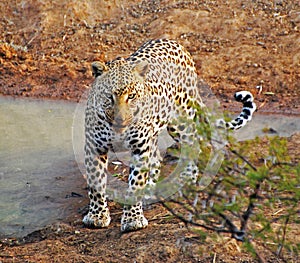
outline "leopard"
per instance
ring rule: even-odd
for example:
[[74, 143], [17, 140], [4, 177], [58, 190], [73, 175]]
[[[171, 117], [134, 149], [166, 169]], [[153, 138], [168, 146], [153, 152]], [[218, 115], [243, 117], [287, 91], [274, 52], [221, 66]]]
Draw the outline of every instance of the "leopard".
[[[194, 62], [189, 52], [181, 45], [174, 40], [166, 39], [151, 39], [144, 44], [127, 58], [120, 57], [108, 62], [94, 61], [91, 66], [94, 78], [87, 100], [85, 112], [85, 144], [84, 148], [86, 173], [89, 200], [89, 209], [83, 220], [84, 225], [95, 228], [103, 228], [108, 226], [111, 221], [106, 191], [107, 187], [108, 167], [108, 152], [113, 150], [114, 140], [122, 140], [131, 155], [129, 171], [127, 195], [131, 196], [144, 189], [147, 184], [151, 185], [156, 183], [160, 175], [162, 157], [158, 148], [158, 136], [164, 128], [178, 144], [192, 146], [198, 138], [195, 134], [194, 120], [200, 109], [205, 108], [197, 84], [198, 76]], [[124, 204], [121, 219], [121, 232], [133, 231], [147, 227], [148, 221], [144, 215], [142, 197], [137, 195], [133, 202]], [[221, 120], [218, 125], [227, 130], [236, 130], [246, 125], [251, 120], [256, 107], [253, 96], [249, 91], [244, 90], [235, 93], [235, 99], [244, 106], [238, 117], [228, 121]], [[193, 182], [199, 173], [197, 165], [194, 161], [189, 161], [182, 172], [181, 178], [190, 178]], [[187, 125], [182, 121], [182, 117], [189, 121]], [[198, 122], [203, 122], [207, 121], [201, 117]]]

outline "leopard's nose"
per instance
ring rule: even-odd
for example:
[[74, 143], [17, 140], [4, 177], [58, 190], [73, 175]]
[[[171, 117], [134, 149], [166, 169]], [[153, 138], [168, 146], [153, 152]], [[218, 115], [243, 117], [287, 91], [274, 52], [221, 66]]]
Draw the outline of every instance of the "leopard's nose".
[[114, 120], [115, 123], [121, 125], [124, 121], [123, 117], [122, 116], [118, 114], [119, 115], [115, 115]]
[[114, 118], [113, 120], [116, 125], [124, 125], [126, 121], [126, 111], [124, 109], [120, 109], [117, 111], [115, 111]]

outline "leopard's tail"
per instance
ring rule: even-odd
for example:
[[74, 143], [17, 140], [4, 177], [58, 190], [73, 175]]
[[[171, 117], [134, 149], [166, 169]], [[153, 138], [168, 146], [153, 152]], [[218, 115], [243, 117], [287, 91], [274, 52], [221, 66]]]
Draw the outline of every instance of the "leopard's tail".
[[239, 129], [247, 124], [247, 122], [251, 120], [252, 116], [256, 109], [256, 104], [252, 101], [254, 100], [253, 96], [250, 92], [246, 91], [242, 91], [235, 93], [234, 97], [235, 97], [236, 101], [243, 103], [243, 107], [241, 112], [238, 117], [228, 122], [227, 122], [222, 119], [217, 121], [217, 125], [218, 127], [222, 127], [228, 129], [235, 130]]

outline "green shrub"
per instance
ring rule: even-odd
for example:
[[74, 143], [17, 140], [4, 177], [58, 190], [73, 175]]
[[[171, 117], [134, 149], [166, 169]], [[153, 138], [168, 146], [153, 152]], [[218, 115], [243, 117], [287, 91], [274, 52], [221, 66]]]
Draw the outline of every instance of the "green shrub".
[[[287, 139], [278, 137], [259, 138], [249, 141], [236, 143], [233, 138], [229, 138], [228, 146], [224, 149], [225, 158], [218, 173], [207, 187], [200, 190], [196, 185], [185, 185], [180, 194], [162, 203], [170, 212], [181, 220], [203, 239], [206, 235], [205, 230], [214, 231], [218, 233], [229, 233], [231, 237], [243, 242], [245, 248], [250, 252], [256, 253], [253, 243], [259, 244], [274, 255], [280, 257], [298, 255], [300, 247], [289, 234], [290, 229], [296, 229], [299, 222], [300, 176], [300, 165], [293, 163], [287, 151]], [[210, 150], [204, 150], [199, 159], [199, 164], [203, 172]]]

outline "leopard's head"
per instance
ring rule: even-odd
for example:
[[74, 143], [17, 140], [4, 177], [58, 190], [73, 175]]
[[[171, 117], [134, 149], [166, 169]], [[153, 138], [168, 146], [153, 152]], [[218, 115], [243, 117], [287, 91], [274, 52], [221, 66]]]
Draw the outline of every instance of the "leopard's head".
[[141, 110], [142, 105], [145, 105], [147, 100], [147, 95], [145, 92], [145, 88], [144, 84], [148, 70], [148, 62], [142, 61], [134, 64], [123, 59], [118, 59], [108, 63], [96, 62], [92, 63], [93, 74], [96, 78], [93, 85], [97, 92], [97, 104], [100, 105], [101, 110], [105, 112], [106, 119], [118, 133], [125, 130], [137, 117]]

